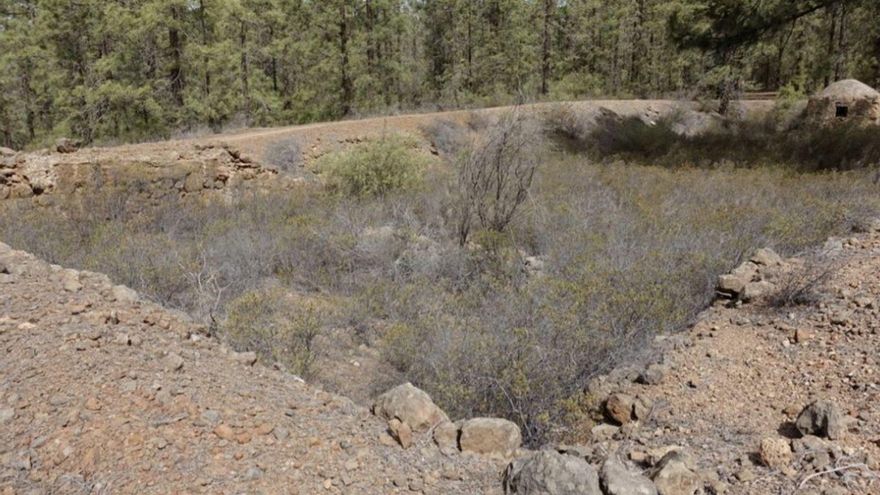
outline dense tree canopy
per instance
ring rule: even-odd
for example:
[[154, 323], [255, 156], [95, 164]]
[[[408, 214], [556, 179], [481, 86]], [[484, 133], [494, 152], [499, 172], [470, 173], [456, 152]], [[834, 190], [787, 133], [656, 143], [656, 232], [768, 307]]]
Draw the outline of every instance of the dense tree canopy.
[[79, 0], [0, 0], [0, 144], [15, 147], [38, 145], [63, 134], [94, 142], [164, 138], [179, 132], [244, 125], [277, 125], [404, 109], [477, 105], [552, 98], [682, 96], [735, 80], [737, 88], [813, 90], [833, 79], [857, 77], [876, 85], [880, 79], [880, 2], [859, 0]]

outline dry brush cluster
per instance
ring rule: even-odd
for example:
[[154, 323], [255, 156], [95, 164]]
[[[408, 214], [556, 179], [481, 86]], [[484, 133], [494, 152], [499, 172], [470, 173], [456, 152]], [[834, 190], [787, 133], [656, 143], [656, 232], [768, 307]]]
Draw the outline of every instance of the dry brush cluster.
[[378, 337], [385, 359], [432, 396], [454, 417], [503, 416], [518, 422], [528, 443], [561, 434], [582, 410], [586, 380], [623, 359], [635, 357], [657, 333], [684, 328], [712, 297], [716, 278], [738, 264], [757, 247], [771, 246], [786, 254], [822, 242], [828, 235], [845, 231], [855, 219], [880, 212], [880, 197], [867, 172], [804, 174], [785, 167], [669, 168], [626, 163], [596, 164], [586, 155], [556, 150], [539, 129], [542, 125], [520, 115], [486, 126], [436, 125], [442, 136], [448, 165], [419, 167], [427, 177], [419, 182], [373, 174], [368, 167], [378, 157], [406, 165], [412, 154], [405, 141], [394, 139], [333, 156], [331, 170], [343, 171], [329, 190], [310, 185], [292, 194], [269, 193], [238, 198], [232, 203], [185, 201], [154, 206], [133, 203], [123, 189], [70, 199], [61, 213], [25, 204], [9, 205], [0, 217], [0, 239], [56, 263], [103, 272], [159, 301], [214, 324], [216, 330], [242, 349], [253, 350], [303, 373], [314, 363], [312, 339], [327, 328], [344, 328]]

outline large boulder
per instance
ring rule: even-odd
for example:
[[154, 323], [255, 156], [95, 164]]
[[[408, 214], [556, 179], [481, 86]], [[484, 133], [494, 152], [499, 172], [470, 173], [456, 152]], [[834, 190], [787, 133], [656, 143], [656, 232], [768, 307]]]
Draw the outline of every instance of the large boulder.
[[652, 479], [658, 491], [659, 495], [694, 495], [700, 492], [700, 479], [698, 475], [689, 465], [687, 457], [681, 451], [671, 451], [660, 460], [655, 467], [653, 472]]
[[405, 423], [415, 432], [425, 431], [438, 424], [448, 420], [447, 416], [432, 400], [428, 394], [409, 383], [404, 383], [384, 393], [377, 398], [372, 408], [374, 414], [386, 420], [397, 419]]
[[480, 454], [498, 458], [509, 459], [514, 456], [522, 441], [521, 432], [517, 425], [507, 420], [498, 418], [476, 418], [465, 421], [462, 425], [459, 440], [459, 445], [462, 452]]
[[529, 495], [603, 495], [600, 487], [598, 474], [594, 468], [582, 458], [563, 454], [553, 451], [545, 450], [523, 459], [519, 459], [509, 465], [505, 473], [504, 488], [506, 494]]
[[805, 407], [798, 417], [795, 424], [799, 432], [805, 436], [810, 435], [828, 438], [832, 440], [837, 440], [843, 437], [846, 431], [846, 424], [844, 416], [838, 406], [833, 402], [822, 400], [818, 400]]
[[600, 473], [600, 478], [601, 486], [605, 495], [657, 495], [657, 490], [651, 480], [641, 474], [629, 471], [625, 465], [612, 454], [603, 464]]

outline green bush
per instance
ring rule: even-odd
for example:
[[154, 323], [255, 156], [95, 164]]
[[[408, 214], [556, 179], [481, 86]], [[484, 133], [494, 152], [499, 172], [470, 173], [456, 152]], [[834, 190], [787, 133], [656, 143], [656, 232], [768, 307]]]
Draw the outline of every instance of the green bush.
[[313, 351], [313, 342], [323, 323], [314, 305], [299, 306], [293, 297], [280, 290], [249, 291], [229, 303], [226, 320], [220, 326], [221, 333], [232, 345], [241, 350], [256, 351], [265, 361], [282, 363], [289, 371], [304, 377], [308, 377], [316, 356]]
[[319, 158], [315, 168], [325, 179], [325, 183], [329, 190], [345, 195], [359, 197], [370, 196], [382, 196], [394, 191], [411, 189], [420, 183], [426, 163], [425, 159], [417, 152], [415, 143], [410, 139], [396, 135], [384, 137], [378, 140], [365, 142], [348, 149], [331, 153]]

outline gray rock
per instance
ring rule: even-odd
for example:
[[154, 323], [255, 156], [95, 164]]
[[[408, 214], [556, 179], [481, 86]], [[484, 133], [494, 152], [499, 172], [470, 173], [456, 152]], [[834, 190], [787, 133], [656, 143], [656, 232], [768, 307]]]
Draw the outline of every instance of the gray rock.
[[241, 353], [233, 353], [232, 357], [234, 361], [242, 364], [247, 366], [251, 366], [255, 364], [257, 360], [257, 354], [254, 352], [243, 352]]
[[803, 435], [810, 435], [828, 438], [832, 440], [836, 440], [842, 438], [846, 431], [846, 425], [844, 415], [836, 404], [832, 402], [823, 400], [819, 400], [807, 406], [800, 414], [797, 419], [795, 424], [799, 432]]
[[597, 442], [602, 442], [612, 440], [615, 435], [619, 432], [620, 428], [616, 426], [608, 424], [601, 424], [594, 426], [591, 430], [591, 437], [592, 441]]
[[647, 385], [655, 385], [661, 383], [665, 376], [665, 367], [659, 364], [650, 364], [645, 370], [641, 372], [637, 380], [639, 383]]
[[449, 421], [445, 421], [437, 426], [434, 430], [433, 435], [433, 440], [444, 455], [452, 455], [458, 451], [458, 446], [459, 428], [453, 423]]
[[657, 495], [657, 490], [651, 480], [644, 476], [638, 473], [630, 472], [622, 462], [612, 455], [603, 463], [600, 473], [600, 480], [601, 486], [605, 495]]
[[783, 263], [783, 259], [776, 252], [769, 248], [762, 248], [755, 253], [750, 260], [751, 261], [756, 264], [766, 266], [776, 266]]
[[462, 424], [459, 445], [462, 452], [479, 454], [506, 459], [512, 458], [521, 444], [522, 438], [519, 427], [510, 421], [498, 418], [475, 418], [466, 421]]
[[672, 451], [665, 455], [657, 464], [653, 471], [652, 479], [658, 491], [659, 495], [694, 495], [699, 493], [700, 487], [698, 474], [690, 468], [687, 458], [679, 451]]
[[573, 456], [560, 454], [553, 451], [545, 450], [526, 458], [520, 459], [510, 464], [505, 472], [504, 487], [506, 494], [528, 495], [603, 495], [600, 488], [598, 474], [592, 466], [583, 459]]
[[374, 414], [386, 420], [390, 420], [396, 418], [403, 422], [407, 423], [414, 432], [424, 431], [444, 421], [448, 421], [448, 417], [432, 400], [428, 394], [409, 383], [404, 383], [384, 393], [377, 398], [372, 408]]
[[183, 358], [179, 355], [175, 353], [169, 353], [163, 361], [164, 368], [168, 371], [177, 371], [183, 368], [185, 362]]
[[0, 411], [0, 424], [6, 423], [14, 418], [15, 414], [15, 410], [12, 408], [2, 408]]
[[772, 283], [767, 281], [760, 281], [756, 282], [751, 282], [746, 284], [741, 294], [741, 299], [747, 302], [756, 300], [771, 294], [776, 290], [776, 286]]

